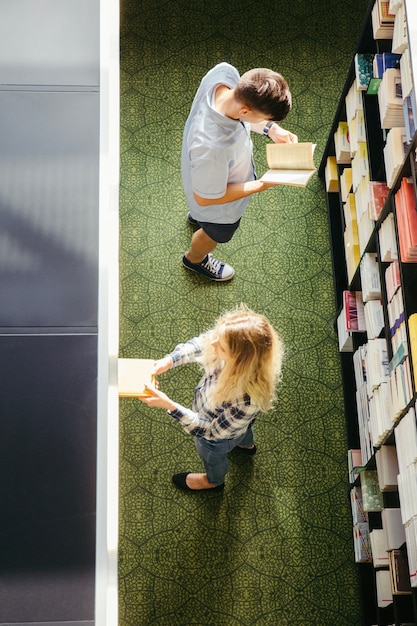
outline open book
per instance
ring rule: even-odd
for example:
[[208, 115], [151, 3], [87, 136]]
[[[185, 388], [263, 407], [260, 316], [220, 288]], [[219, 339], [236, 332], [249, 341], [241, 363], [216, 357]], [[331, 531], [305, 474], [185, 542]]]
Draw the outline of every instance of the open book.
[[305, 187], [316, 170], [313, 159], [313, 156], [316, 145], [307, 141], [306, 143], [285, 143], [279, 144], [275, 143], [267, 144], [266, 149], [267, 162], [270, 169], [261, 177], [262, 181], [295, 186]]
[[135, 359], [131, 358], [126, 359], [118, 358], [118, 393], [119, 397], [147, 397], [153, 394], [145, 389], [145, 385], [150, 385], [154, 384], [155, 378], [152, 373], [155, 361], [152, 359]]

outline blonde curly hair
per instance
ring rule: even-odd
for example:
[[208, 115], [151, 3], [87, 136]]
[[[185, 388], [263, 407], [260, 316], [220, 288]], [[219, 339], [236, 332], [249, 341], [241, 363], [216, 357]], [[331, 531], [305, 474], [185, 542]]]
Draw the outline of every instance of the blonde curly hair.
[[[272, 406], [275, 398], [276, 386], [280, 379], [284, 352], [284, 346], [279, 336], [266, 317], [251, 310], [243, 304], [236, 309], [225, 313], [219, 317], [214, 327], [205, 334], [204, 338], [202, 354], [199, 360], [204, 368], [220, 371], [217, 382], [213, 389], [210, 403], [214, 406], [223, 404], [245, 394], [249, 395], [252, 402], [258, 405], [261, 411], [268, 411]], [[230, 353], [230, 358], [225, 361], [218, 358], [212, 344], [217, 338]]]

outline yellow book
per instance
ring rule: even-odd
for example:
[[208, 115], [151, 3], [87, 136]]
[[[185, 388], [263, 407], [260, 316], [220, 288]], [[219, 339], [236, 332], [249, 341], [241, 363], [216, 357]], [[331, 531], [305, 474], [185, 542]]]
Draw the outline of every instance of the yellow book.
[[273, 183], [294, 186], [305, 187], [316, 170], [313, 157], [316, 144], [309, 142], [304, 143], [270, 143], [266, 145], [266, 153], [269, 170], [264, 174], [260, 180]]
[[146, 390], [145, 385], [152, 385], [155, 381], [155, 377], [153, 371], [155, 361], [152, 359], [129, 359], [118, 358], [118, 393], [119, 397], [148, 397], [153, 394]]
[[329, 156], [326, 162], [325, 173], [326, 187], [326, 191], [330, 193], [339, 191], [339, 185], [337, 165], [335, 156]]

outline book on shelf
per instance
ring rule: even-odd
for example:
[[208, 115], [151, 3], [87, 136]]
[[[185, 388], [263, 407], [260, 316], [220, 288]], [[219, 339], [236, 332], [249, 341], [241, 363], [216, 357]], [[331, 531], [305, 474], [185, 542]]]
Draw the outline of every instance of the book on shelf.
[[342, 201], [344, 204], [347, 200], [348, 196], [352, 189], [352, 171], [351, 167], [345, 167], [342, 172], [340, 176], [340, 189]]
[[387, 550], [399, 549], [406, 542], [404, 527], [401, 514], [401, 508], [383, 508], [381, 511], [382, 526], [386, 534]]
[[400, 64], [401, 54], [398, 54], [391, 52], [376, 53], [373, 59], [373, 76], [377, 78], [382, 78], [384, 73], [386, 69], [398, 69]]
[[348, 125], [346, 121], [339, 121], [338, 126], [334, 134], [335, 153], [337, 164], [349, 164], [351, 161], [351, 156]]
[[368, 181], [369, 191], [369, 215], [370, 219], [374, 220], [378, 220], [387, 198], [388, 197], [389, 189], [385, 182], [373, 181]]
[[368, 300], [364, 305], [365, 319], [365, 323], [367, 335], [370, 339], [378, 337], [381, 333], [383, 331], [385, 322], [384, 317], [382, 302], [379, 300]]
[[[397, 7], [395, 12], [391, 49], [393, 53], [397, 53], [402, 54], [407, 49], [408, 43], [407, 26], [406, 13], [405, 9], [404, 2], [401, 2]], [[390, 10], [391, 14], [394, 12]]]
[[397, 449], [397, 455], [399, 470], [399, 474], [404, 473], [406, 468], [417, 460], [417, 435], [416, 412], [414, 407], [412, 406], [398, 423], [394, 429], [395, 441]]
[[389, 556], [387, 550], [386, 535], [383, 529], [373, 529], [370, 533], [370, 541], [372, 556], [372, 561], [375, 568], [387, 567], [389, 564]]
[[352, 332], [348, 331], [346, 327], [344, 310], [342, 309], [339, 314], [337, 318], [337, 330], [339, 350], [341, 352], [353, 352], [353, 337]]
[[368, 517], [366, 512], [364, 511], [362, 499], [361, 489], [359, 486], [355, 486], [351, 489], [350, 494], [351, 505], [353, 524], [368, 523]]
[[396, 259], [386, 267], [385, 274], [385, 278], [387, 297], [387, 302], [390, 303], [392, 299], [397, 292], [401, 285], [401, 281], [399, 265], [398, 260]]
[[358, 90], [367, 90], [369, 82], [373, 75], [373, 61], [374, 55], [370, 53], [356, 53], [354, 59], [356, 86]]
[[413, 80], [411, 66], [411, 61], [409, 49], [407, 48], [401, 56], [400, 63], [400, 68], [402, 88], [402, 95], [403, 99], [410, 95], [413, 88]]
[[376, 466], [380, 490], [383, 492], [390, 491], [396, 491], [398, 486], [397, 478], [399, 471], [397, 455], [397, 451], [395, 445], [381, 445], [381, 448], [377, 449], [375, 454]]
[[392, 39], [394, 26], [394, 14], [389, 13], [389, 2], [384, 0], [375, 0], [371, 13], [371, 17], [373, 34], [374, 39]]
[[369, 429], [371, 437], [371, 443], [374, 448], [383, 444], [389, 434], [391, 433], [393, 425], [390, 419], [390, 415], [387, 409], [390, 405], [390, 394], [389, 384], [384, 382], [374, 389], [372, 395], [368, 400], [369, 414]]
[[346, 117], [348, 125], [355, 118], [359, 112], [363, 112], [363, 103], [362, 90], [359, 90], [356, 83], [356, 80], [354, 80], [351, 85], [347, 93], [345, 98], [346, 112]]
[[393, 595], [411, 594], [411, 588], [409, 572], [409, 566], [406, 549], [395, 549], [389, 552], [389, 569], [391, 576], [391, 586]]
[[408, 558], [410, 578], [411, 587], [416, 588], [417, 586], [417, 517], [411, 520], [406, 524], [405, 528], [406, 542]]
[[363, 508], [365, 512], [369, 512], [382, 511], [384, 507], [383, 495], [379, 487], [377, 472], [376, 470], [363, 470], [360, 475]]
[[292, 186], [305, 187], [315, 172], [316, 170], [313, 157], [316, 144], [309, 142], [301, 143], [268, 143], [266, 146], [266, 153], [269, 170], [262, 176], [261, 180], [267, 182]]
[[416, 198], [414, 188], [413, 179], [404, 177], [401, 181], [400, 187], [394, 197], [397, 221], [401, 261], [405, 263], [413, 262], [417, 262], [417, 221]]
[[376, 253], [365, 253], [362, 258], [360, 264], [360, 271], [362, 290], [362, 297], [364, 302], [368, 302], [369, 300], [380, 299], [381, 297], [381, 285], [379, 271], [378, 261]]
[[150, 359], [118, 358], [118, 391], [119, 397], [147, 397], [153, 394], [146, 389], [146, 385], [150, 385], [154, 384], [155, 378], [153, 374], [155, 360]]
[[403, 295], [401, 286], [399, 286], [390, 300], [387, 304], [387, 308], [389, 327], [389, 332], [393, 355], [395, 355], [401, 345], [404, 350], [404, 356], [408, 353], [407, 344], [407, 339]]
[[408, 326], [410, 342], [411, 356], [413, 368], [414, 378], [414, 390], [417, 391], [417, 313], [414, 313], [409, 316], [408, 321]]
[[387, 216], [382, 223], [378, 232], [378, 236], [380, 245], [380, 257], [382, 262], [396, 262], [398, 258], [397, 240], [396, 236], [394, 218], [392, 211]]
[[417, 461], [415, 461], [404, 468], [398, 476], [398, 487], [401, 509], [401, 520], [404, 525], [417, 516]]
[[358, 476], [357, 470], [362, 467], [362, 455], [360, 449], [348, 449], [348, 463], [349, 481], [353, 484]]
[[417, 128], [417, 106], [415, 98], [415, 92], [413, 88], [410, 93], [404, 98], [403, 103], [404, 124], [406, 135], [406, 141], [408, 145], [411, 142], [416, 132]]
[[383, 149], [385, 168], [386, 172], [387, 184], [390, 189], [392, 188], [398, 175], [403, 163], [407, 149], [407, 143], [406, 130], [404, 126], [400, 127], [394, 127], [390, 129], [387, 135], [386, 144]]
[[382, 129], [389, 129], [395, 127], [404, 127], [403, 103], [401, 77], [400, 69], [389, 68], [384, 72], [378, 92], [378, 99], [381, 124]]
[[371, 548], [369, 534], [369, 526], [367, 522], [363, 523], [358, 523], [353, 526], [353, 536], [354, 542], [355, 562], [357, 563], [370, 563], [372, 559]]
[[389, 570], [384, 569], [380, 569], [376, 571], [375, 578], [376, 582], [377, 602], [379, 608], [384, 608], [391, 604], [392, 604], [393, 600], [391, 584], [391, 578]]
[[409, 357], [407, 355], [391, 372], [389, 377], [390, 403], [391, 418], [394, 423], [397, 422], [404, 410], [411, 400], [413, 395]]
[[336, 158], [335, 156], [329, 156], [326, 161], [325, 174], [326, 187], [326, 191], [330, 193], [337, 192], [339, 191], [339, 182]]
[[355, 156], [359, 148], [359, 143], [366, 141], [366, 133], [364, 113], [363, 110], [358, 110], [353, 118], [348, 122], [348, 126], [350, 149], [351, 157]]
[[351, 291], [345, 290], [343, 293], [343, 311], [344, 311], [346, 330], [353, 332], [365, 332], [366, 330], [365, 323], [364, 306], [362, 298], [362, 293], [359, 291]]

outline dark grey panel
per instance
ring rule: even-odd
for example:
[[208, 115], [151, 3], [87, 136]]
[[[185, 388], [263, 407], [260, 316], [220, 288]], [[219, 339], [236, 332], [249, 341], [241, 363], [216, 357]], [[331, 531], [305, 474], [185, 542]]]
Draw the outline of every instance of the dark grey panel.
[[2, 512], [0, 519], [0, 622], [72, 620], [91, 620], [94, 616], [94, 590], [96, 498], [96, 415], [97, 339], [95, 335], [49, 336], [0, 336], [0, 377], [3, 391], [0, 396], [0, 499]]
[[99, 77], [99, 51], [100, 5], [99, 0], [17, 0], [2, 0], [0, 4], [0, 83], [8, 85], [98, 85]]
[[99, 154], [99, 94], [82, 92], [30, 92], [0, 91], [0, 290], [1, 296], [0, 327], [26, 326], [83, 327], [95, 327], [97, 323]]

